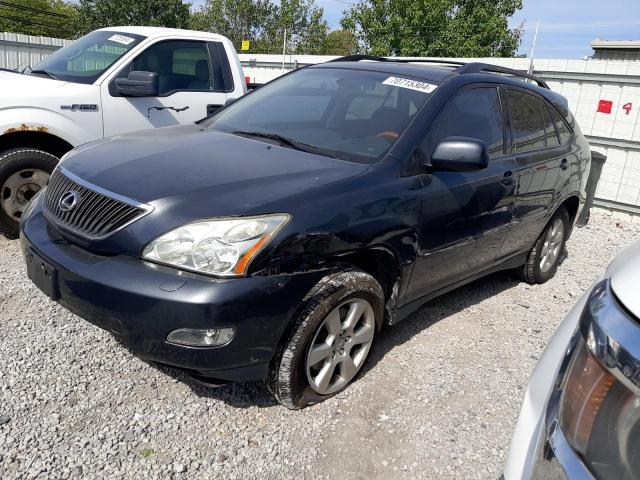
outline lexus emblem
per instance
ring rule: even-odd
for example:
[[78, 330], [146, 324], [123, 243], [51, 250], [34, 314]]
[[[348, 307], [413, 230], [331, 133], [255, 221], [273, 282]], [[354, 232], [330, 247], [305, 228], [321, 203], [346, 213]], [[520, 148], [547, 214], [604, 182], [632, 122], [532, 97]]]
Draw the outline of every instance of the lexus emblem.
[[58, 205], [61, 211], [66, 212], [70, 211], [76, 206], [80, 199], [80, 194], [75, 191], [66, 191], [60, 198]]

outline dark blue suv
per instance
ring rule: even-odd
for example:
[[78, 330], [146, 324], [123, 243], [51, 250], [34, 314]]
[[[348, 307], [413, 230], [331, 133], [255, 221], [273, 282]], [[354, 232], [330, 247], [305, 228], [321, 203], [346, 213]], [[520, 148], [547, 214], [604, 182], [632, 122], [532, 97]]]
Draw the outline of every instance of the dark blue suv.
[[484, 64], [412, 62], [356, 55], [294, 71], [257, 90], [197, 124], [130, 134], [85, 145], [67, 154], [22, 219], [21, 234], [29, 276], [40, 289], [73, 312], [112, 332], [139, 357], [179, 368], [206, 384], [265, 379], [281, 404], [294, 409], [326, 399], [345, 388], [360, 372], [383, 325], [397, 323], [430, 299], [496, 270], [517, 269], [527, 283], [543, 283], [553, 276], [582, 204], [590, 163], [590, 149], [564, 99], [536, 77]]

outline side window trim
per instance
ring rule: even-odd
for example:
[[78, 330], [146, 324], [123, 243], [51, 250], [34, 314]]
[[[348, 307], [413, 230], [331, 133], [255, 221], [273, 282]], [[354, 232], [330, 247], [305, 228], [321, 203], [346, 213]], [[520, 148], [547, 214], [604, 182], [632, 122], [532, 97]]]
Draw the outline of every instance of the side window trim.
[[[501, 94], [501, 88], [503, 84], [496, 82], [479, 82], [475, 83], [470, 83], [462, 86], [452, 93], [433, 118], [433, 120], [429, 125], [427, 132], [431, 129], [434, 124], [437, 123], [443, 113], [458, 96], [471, 90], [485, 88], [496, 89], [496, 91], [500, 105], [502, 119], [503, 143], [502, 155], [497, 157], [491, 158], [490, 162], [502, 160], [512, 154], [508, 151], [506, 141], [511, 135], [507, 133], [507, 129], [511, 122], [507, 122], [507, 115]], [[426, 139], [426, 134], [421, 143], [422, 148], [420, 149], [424, 151], [424, 143]]]
[[[176, 42], [199, 44], [207, 51], [207, 58], [209, 58], [210, 84], [211, 86], [211, 70], [212, 68], [211, 59], [206, 41], [202, 40], [182, 39], [162, 39], [160, 40], [146, 45], [144, 49], [137, 54], [122, 67], [118, 71], [109, 82], [108, 89], [110, 96], [115, 97], [122, 97], [117, 92], [115, 85], [116, 80], [120, 77], [121, 74], [150, 49], [163, 43]], [[211, 92], [211, 90], [199, 90], [175, 89], [153, 98], [164, 98], [169, 97], [176, 93], [183, 92]]]

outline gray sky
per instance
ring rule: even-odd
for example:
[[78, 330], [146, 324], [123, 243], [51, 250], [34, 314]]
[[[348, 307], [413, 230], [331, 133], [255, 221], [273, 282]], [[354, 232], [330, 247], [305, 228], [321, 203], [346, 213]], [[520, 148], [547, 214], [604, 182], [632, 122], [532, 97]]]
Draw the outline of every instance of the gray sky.
[[[530, 53], [535, 29], [536, 19], [540, 17], [541, 25], [535, 54], [536, 58], [581, 58], [591, 54], [590, 41], [596, 38], [614, 40], [640, 40], [640, 0], [524, 0], [524, 8], [515, 15], [511, 23], [514, 27], [525, 21], [525, 32], [519, 53]], [[317, 4], [324, 8], [326, 17], [332, 28], [337, 28], [343, 11], [349, 7], [352, 0], [316, 0]]]

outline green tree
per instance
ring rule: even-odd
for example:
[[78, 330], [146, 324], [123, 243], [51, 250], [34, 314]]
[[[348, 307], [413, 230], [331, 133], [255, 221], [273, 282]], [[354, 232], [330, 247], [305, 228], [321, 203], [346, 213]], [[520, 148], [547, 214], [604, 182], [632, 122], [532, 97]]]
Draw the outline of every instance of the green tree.
[[192, 14], [190, 25], [192, 29], [214, 32], [228, 37], [239, 52], [243, 40], [251, 40], [251, 51], [261, 50], [260, 40], [264, 35], [270, 20], [274, 15], [274, 5], [268, 0], [239, 0], [235, 1], [223, 0], [207, 0], [205, 4]]
[[23, 34], [70, 38], [74, 35], [73, 26], [77, 12], [73, 6], [60, 0], [3, 0], [0, 4], [0, 31], [19, 33]]
[[346, 30], [334, 30], [327, 35], [324, 42], [323, 51], [323, 55], [338, 55], [343, 56], [355, 53], [358, 49], [358, 42], [353, 32]]
[[522, 25], [513, 29], [509, 29], [508, 20], [517, 10], [522, 9], [522, 0], [361, 0], [346, 12], [341, 22], [344, 29], [352, 31], [358, 38], [362, 51], [376, 55], [474, 57], [494, 56], [505, 57], [514, 55], [521, 41]]
[[238, 0], [233, 2], [226, 0], [209, 0], [193, 14], [191, 21], [191, 28], [219, 33], [229, 37], [238, 51], [243, 40], [249, 40], [251, 53], [282, 53], [285, 30], [287, 39], [287, 53], [321, 54], [328, 29], [322, 9], [316, 6], [314, 0], [282, 0], [278, 2], [270, 0]]
[[156, 26], [175, 28], [187, 28], [190, 20], [190, 4], [179, 0], [80, 0], [77, 8], [78, 12], [77, 29], [81, 35], [95, 29], [117, 25]]

